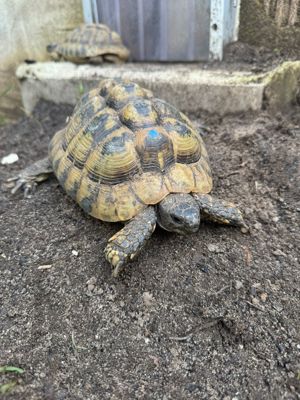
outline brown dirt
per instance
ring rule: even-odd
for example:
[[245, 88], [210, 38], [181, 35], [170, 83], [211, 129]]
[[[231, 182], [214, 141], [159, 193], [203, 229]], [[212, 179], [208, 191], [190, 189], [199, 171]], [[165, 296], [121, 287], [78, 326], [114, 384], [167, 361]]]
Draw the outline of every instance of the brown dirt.
[[[294, 108], [289, 115], [272, 117], [265, 113], [223, 118], [203, 118], [210, 128], [205, 138], [211, 158], [215, 180], [214, 192], [217, 196], [233, 200], [244, 209], [247, 222], [251, 225], [251, 234], [245, 235], [235, 228], [204, 224], [198, 234], [185, 238], [157, 230], [147, 247], [118, 280], [111, 278], [109, 265], [104, 260], [103, 251], [108, 238], [119, 229], [118, 225], [103, 223], [86, 216], [74, 202], [67, 197], [54, 178], [40, 185], [32, 199], [24, 199], [21, 194], [12, 197], [4, 188], [0, 193], [1, 206], [0, 297], [0, 365], [12, 365], [24, 368], [24, 375], [0, 374], [0, 384], [18, 380], [11, 393], [2, 397], [9, 399], [231, 399], [299, 399], [300, 389], [299, 240], [299, 139], [300, 125], [299, 108]], [[39, 105], [32, 118], [24, 118], [14, 125], [8, 125], [0, 129], [1, 148], [0, 157], [11, 152], [19, 153], [20, 162], [0, 169], [3, 180], [31, 162], [45, 156], [49, 139], [62, 124], [72, 108], [65, 106], [55, 106], [44, 102]], [[47, 269], [38, 269], [43, 265], [52, 265]]]
[[[300, 28], [299, 23], [293, 26], [278, 26], [274, 18], [265, 14], [264, 0], [242, 0], [241, 5], [239, 31], [239, 40], [242, 42], [257, 46], [262, 46], [274, 52], [274, 55], [284, 54], [287, 57], [300, 57]], [[287, 0], [282, 0], [286, 4], [291, 3]]]
[[263, 46], [258, 46], [252, 45], [239, 41], [227, 45], [224, 51], [224, 61], [212, 64], [222, 67], [226, 67], [227, 69], [252, 71], [255, 72], [265, 72], [275, 68], [286, 61], [295, 61], [299, 58], [295, 56], [288, 55], [283, 51], [274, 51]]

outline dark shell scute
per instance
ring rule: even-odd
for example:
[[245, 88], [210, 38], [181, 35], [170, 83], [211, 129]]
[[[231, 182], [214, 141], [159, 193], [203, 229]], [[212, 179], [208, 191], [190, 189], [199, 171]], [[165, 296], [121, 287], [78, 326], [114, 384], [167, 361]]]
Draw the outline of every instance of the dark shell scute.
[[120, 136], [113, 137], [110, 141], [109, 141], [103, 145], [102, 149], [101, 154], [106, 155], [110, 155], [124, 152], [125, 147], [127, 138], [129, 136], [127, 132], [125, 132]]

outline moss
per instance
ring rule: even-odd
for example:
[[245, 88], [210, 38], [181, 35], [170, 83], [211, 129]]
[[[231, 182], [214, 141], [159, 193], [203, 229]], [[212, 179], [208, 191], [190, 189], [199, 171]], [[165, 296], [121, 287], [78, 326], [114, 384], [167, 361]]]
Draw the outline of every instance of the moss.
[[278, 110], [283, 109], [291, 103], [296, 100], [297, 95], [299, 91], [300, 75], [300, 61], [289, 61], [284, 63], [272, 71], [267, 74], [264, 79], [264, 82], [266, 86], [264, 92], [264, 102], [265, 107], [274, 110]]
[[267, 108], [272, 111], [277, 111], [285, 109], [289, 105], [296, 100], [299, 91], [300, 79], [300, 61], [287, 61], [271, 71], [263, 74], [255, 74], [234, 76], [227, 82], [232, 85], [245, 84], [253, 84], [264, 83], [264, 108]]
[[261, 83], [264, 79], [266, 74], [262, 74], [253, 74], [237, 76], [234, 76], [227, 81], [231, 84], [242, 84]]
[[8, 122], [5, 116], [0, 114], [0, 126], [4, 125]]

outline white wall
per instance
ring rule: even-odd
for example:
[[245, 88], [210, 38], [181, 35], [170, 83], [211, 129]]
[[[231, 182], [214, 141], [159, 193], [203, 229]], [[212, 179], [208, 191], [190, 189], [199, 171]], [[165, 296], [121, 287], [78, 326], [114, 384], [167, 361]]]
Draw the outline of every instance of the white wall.
[[17, 81], [14, 76], [17, 65], [24, 60], [28, 59], [42, 61], [50, 58], [46, 51], [46, 45], [63, 37], [77, 25], [83, 21], [81, 0], [53, 0], [49, 1], [45, 0], [0, 0], [0, 14], [1, 18], [0, 27], [0, 124], [2, 119], [10, 119], [21, 112], [21, 104]]

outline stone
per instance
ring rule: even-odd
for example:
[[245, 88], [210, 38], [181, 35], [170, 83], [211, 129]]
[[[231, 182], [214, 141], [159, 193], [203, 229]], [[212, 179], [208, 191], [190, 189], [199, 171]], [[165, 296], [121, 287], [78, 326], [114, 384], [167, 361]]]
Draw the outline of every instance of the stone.
[[155, 95], [173, 104], [184, 112], [200, 115], [201, 111], [223, 115], [231, 113], [260, 110], [262, 106], [264, 84], [254, 81], [252, 72], [238, 71], [233, 73], [226, 70], [204, 69], [198, 64], [191, 65], [187, 64], [149, 64], [129, 63], [122, 65], [104, 65], [98, 66], [86, 65], [76, 65], [69, 62], [38, 62], [34, 64], [21, 64], [17, 70], [17, 76], [20, 80], [24, 110], [30, 114], [39, 98], [59, 103], [75, 104], [83, 93], [96, 85], [101, 79], [119, 77], [131, 80], [153, 91]]

